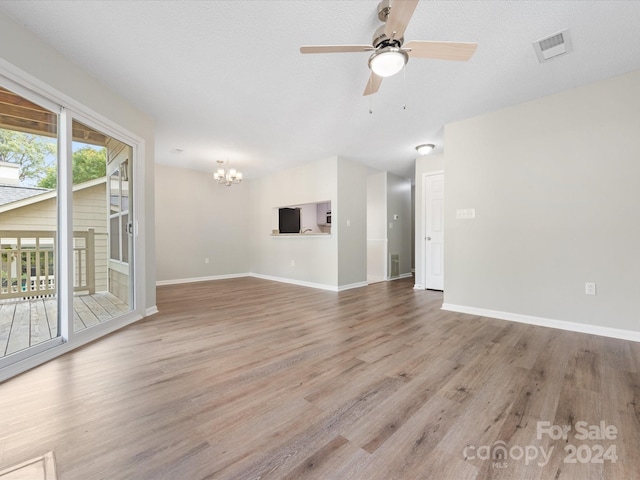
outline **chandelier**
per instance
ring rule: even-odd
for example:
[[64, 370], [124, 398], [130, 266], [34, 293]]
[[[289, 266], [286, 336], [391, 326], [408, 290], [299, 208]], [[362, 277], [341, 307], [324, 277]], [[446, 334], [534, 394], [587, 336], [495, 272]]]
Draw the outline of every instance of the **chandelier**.
[[229, 168], [229, 163], [227, 159], [227, 169], [223, 168], [224, 160], [218, 160], [217, 163], [221, 166], [213, 173], [214, 180], [220, 184], [223, 184], [227, 186], [231, 186], [233, 184], [237, 184], [241, 182], [243, 177], [242, 173], [233, 168]]

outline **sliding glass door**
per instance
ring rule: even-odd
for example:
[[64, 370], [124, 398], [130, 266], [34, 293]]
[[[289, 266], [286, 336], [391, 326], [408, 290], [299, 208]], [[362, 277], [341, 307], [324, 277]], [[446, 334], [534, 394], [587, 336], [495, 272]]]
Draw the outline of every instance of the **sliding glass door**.
[[38, 96], [6, 79], [0, 79], [0, 368], [33, 355], [84, 336], [133, 310], [135, 296], [133, 280], [134, 232], [132, 179], [134, 148], [107, 127], [99, 127], [91, 120]]
[[41, 185], [48, 176], [57, 177], [58, 171], [57, 146], [59, 116], [55, 105], [36, 102], [0, 84], [0, 332], [0, 359], [19, 354], [30, 348], [39, 351], [46, 346], [59, 343], [60, 332], [57, 301], [59, 288], [56, 256], [59, 225], [57, 190]]
[[130, 190], [132, 170], [133, 148], [111, 136], [74, 119], [72, 125], [74, 136], [72, 147], [73, 203], [73, 260], [74, 318], [73, 329], [75, 333], [111, 320], [131, 310], [133, 296], [131, 262], [133, 224], [130, 219]]

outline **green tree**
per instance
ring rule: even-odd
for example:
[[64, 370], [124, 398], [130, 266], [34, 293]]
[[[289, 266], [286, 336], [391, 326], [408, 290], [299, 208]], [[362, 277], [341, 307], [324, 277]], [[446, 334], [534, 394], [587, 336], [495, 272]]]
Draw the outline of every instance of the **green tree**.
[[42, 136], [9, 130], [0, 129], [0, 161], [20, 164], [20, 172], [19, 177], [21, 182], [34, 184], [42, 177], [50, 163], [55, 161], [56, 144]]
[[[91, 147], [87, 146], [76, 150], [73, 154], [72, 170], [73, 184], [78, 184], [90, 180], [106, 176], [106, 148], [101, 148], [97, 150]], [[48, 167], [44, 177], [38, 184], [38, 186], [51, 189], [55, 189], [57, 185], [57, 175], [55, 167]]]

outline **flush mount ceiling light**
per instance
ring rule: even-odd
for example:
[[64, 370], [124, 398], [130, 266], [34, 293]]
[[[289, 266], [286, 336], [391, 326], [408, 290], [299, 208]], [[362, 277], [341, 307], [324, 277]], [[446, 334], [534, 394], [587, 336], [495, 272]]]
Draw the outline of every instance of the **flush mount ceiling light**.
[[369, 60], [369, 67], [372, 72], [380, 77], [388, 77], [396, 74], [405, 66], [408, 60], [408, 55], [406, 51], [396, 46], [388, 46], [379, 49], [372, 54]]
[[415, 148], [420, 155], [425, 155], [429, 153], [435, 148], [435, 144], [422, 144], [415, 147]]
[[227, 159], [227, 169], [223, 168], [224, 161], [218, 159], [217, 163], [221, 166], [213, 173], [214, 180], [220, 184], [230, 186], [233, 184], [237, 184], [241, 182], [243, 178], [243, 174], [235, 169], [229, 168], [229, 163]]

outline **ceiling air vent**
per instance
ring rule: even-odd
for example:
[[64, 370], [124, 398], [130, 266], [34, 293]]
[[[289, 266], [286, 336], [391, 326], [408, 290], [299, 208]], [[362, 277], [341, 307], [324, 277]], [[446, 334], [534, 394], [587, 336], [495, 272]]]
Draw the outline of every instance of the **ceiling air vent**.
[[571, 43], [568, 29], [562, 31], [557, 33], [543, 38], [533, 43], [534, 49], [538, 58], [540, 63], [545, 62], [550, 59], [571, 52]]

